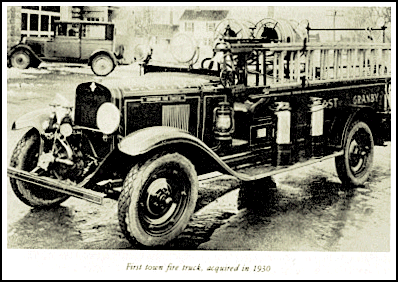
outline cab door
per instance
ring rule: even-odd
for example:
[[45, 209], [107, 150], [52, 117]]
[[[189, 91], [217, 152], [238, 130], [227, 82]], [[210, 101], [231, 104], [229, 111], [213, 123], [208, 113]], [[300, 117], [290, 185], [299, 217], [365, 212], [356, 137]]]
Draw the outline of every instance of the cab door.
[[81, 31], [80, 24], [76, 23], [59, 23], [56, 28], [56, 35], [54, 40], [53, 57], [57, 58], [61, 58], [67, 60], [68, 58], [75, 59], [80, 59], [81, 55], [80, 40], [81, 42], [80, 35]]

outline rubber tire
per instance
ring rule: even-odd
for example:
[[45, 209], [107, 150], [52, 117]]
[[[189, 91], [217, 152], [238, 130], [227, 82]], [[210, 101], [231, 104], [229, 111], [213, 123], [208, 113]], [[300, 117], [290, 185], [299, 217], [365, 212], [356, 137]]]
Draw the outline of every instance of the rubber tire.
[[[338, 176], [342, 182], [344, 187], [360, 186], [364, 184], [368, 179], [370, 174], [373, 161], [374, 147], [374, 143], [373, 136], [371, 130], [368, 125], [364, 122], [360, 121], [354, 121], [350, 126], [350, 127], [344, 141], [344, 154], [335, 158], [335, 163], [336, 169]], [[359, 129], [364, 129], [368, 133], [370, 137], [371, 145], [370, 152], [366, 161], [365, 167], [364, 171], [361, 172], [359, 176], [355, 176], [352, 172], [350, 168], [349, 161], [349, 152], [350, 144], [354, 135]]]
[[[122, 191], [118, 201], [118, 219], [122, 232], [128, 241], [134, 246], [144, 246], [151, 247], [164, 245], [179, 235], [187, 225], [194, 211], [198, 195], [198, 179], [197, 174], [193, 165], [187, 158], [177, 153], [171, 154], [157, 155], [147, 160], [143, 165], [139, 164], [135, 165], [130, 171], [125, 179]], [[188, 202], [184, 212], [174, 226], [174, 230], [163, 236], [152, 236], [145, 231], [142, 226], [138, 214], [138, 204], [140, 196], [142, 193], [142, 186], [156, 169], [170, 162], [178, 163], [181, 169], [185, 171], [190, 182], [190, 190]]]
[[[98, 54], [100, 55], [96, 55], [92, 60], [91, 64], [91, 68], [94, 74], [98, 76], [106, 76], [110, 74], [115, 68], [116, 66], [112, 59], [109, 55], [103, 54]], [[100, 59], [104, 59], [109, 60], [110, 63], [112, 63], [112, 67], [108, 72], [104, 73], [97, 73], [98, 69], [96, 72], [96, 66], [97, 61], [102, 60]]]
[[[51, 207], [56, 206], [65, 201], [70, 196], [50, 190], [33, 184], [10, 178], [11, 187], [17, 197], [25, 204], [32, 207]], [[38, 157], [40, 146], [40, 134], [35, 130], [30, 130], [25, 134], [17, 144], [12, 154], [10, 162], [10, 166], [25, 171], [30, 171], [36, 167], [38, 161]]]
[[[29, 68], [32, 62], [32, 60], [31, 56], [27, 51], [23, 50], [18, 50], [11, 54], [10, 62], [11, 66], [20, 69], [25, 69]], [[18, 64], [17, 60], [16, 59], [17, 56], [22, 56], [25, 58], [22, 60], [26, 63], [23, 64]]]

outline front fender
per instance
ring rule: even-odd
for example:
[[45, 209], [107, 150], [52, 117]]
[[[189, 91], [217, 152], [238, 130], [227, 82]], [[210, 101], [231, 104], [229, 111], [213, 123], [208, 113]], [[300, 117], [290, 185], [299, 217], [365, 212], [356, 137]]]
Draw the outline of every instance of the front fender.
[[8, 53], [7, 57], [8, 61], [10, 60], [11, 56], [15, 51], [20, 50], [25, 50], [30, 53], [31, 56], [38, 62], [42, 62], [42, 61], [37, 55], [31, 48], [31, 47], [25, 44], [21, 43], [20, 43], [12, 47]]
[[103, 53], [103, 54], [107, 54], [112, 59], [114, 64], [117, 65], [118, 65], [118, 62], [116, 57], [114, 53], [107, 50], [101, 49], [97, 50], [96, 50], [92, 53], [91, 54], [88, 61], [88, 66], [91, 66], [93, 58], [97, 55]]
[[48, 120], [52, 112], [51, 108], [49, 107], [47, 108], [41, 109], [30, 112], [22, 116], [15, 121], [14, 121], [12, 125], [11, 130], [17, 130], [28, 127], [32, 127], [36, 129], [41, 133], [45, 132], [44, 131], [42, 125], [45, 120]]
[[179, 142], [192, 144], [206, 151], [213, 152], [206, 144], [199, 139], [193, 136], [186, 132], [173, 127], [159, 126], [155, 126], [142, 129], [134, 132], [125, 137], [119, 144], [119, 150], [127, 154], [132, 156], [136, 156], [141, 155], [165, 145], [171, 144]]
[[[189, 133], [173, 127], [160, 126], [156, 126], [139, 130], [128, 135], [118, 144], [118, 149], [125, 154], [132, 156], [136, 156], [143, 155], [151, 151], [164, 148], [167, 149], [172, 146], [174, 150], [181, 151], [182, 154], [191, 156], [191, 160], [197, 169], [200, 168], [206, 170], [211, 164], [221, 172], [232, 175], [242, 180], [250, 180], [246, 175], [236, 172], [232, 169], [210, 148], [202, 141]], [[212, 164], [205, 162], [205, 159], [212, 161]], [[196, 157], [200, 155], [202, 157]]]

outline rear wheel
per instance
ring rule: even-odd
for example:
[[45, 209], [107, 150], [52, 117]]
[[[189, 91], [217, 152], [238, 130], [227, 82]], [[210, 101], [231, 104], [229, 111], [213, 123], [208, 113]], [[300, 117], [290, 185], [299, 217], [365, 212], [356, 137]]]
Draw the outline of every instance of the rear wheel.
[[91, 64], [91, 68], [94, 74], [98, 76], [106, 76], [114, 70], [115, 66], [115, 65], [112, 59], [109, 55], [103, 54], [99, 54], [94, 57]]
[[[43, 207], [56, 206], [70, 197], [64, 194], [49, 190], [33, 184], [10, 178], [11, 187], [17, 197], [24, 203], [32, 207]], [[26, 133], [16, 146], [11, 157], [10, 166], [22, 170], [30, 172], [36, 168], [38, 162], [40, 149], [40, 136], [38, 132], [34, 130], [31, 130]]]
[[344, 142], [344, 153], [342, 156], [336, 157], [335, 162], [337, 174], [344, 185], [352, 186], [351, 185], [357, 186], [363, 185], [368, 178], [372, 167], [374, 150], [374, 142], [372, 133], [369, 127], [365, 122], [359, 121], [354, 121], [349, 129]]
[[138, 164], [133, 167], [125, 180], [118, 204], [118, 213], [119, 223], [123, 233], [132, 244], [141, 244], [147, 246], [152, 246], [163, 245], [178, 236], [187, 225], [195, 207], [198, 193], [198, 181], [196, 172], [192, 163], [185, 157], [177, 153], [171, 154], [157, 155], [147, 161], [142, 165]]
[[20, 69], [27, 69], [31, 64], [31, 58], [30, 54], [26, 51], [22, 50], [17, 50], [12, 54], [10, 59], [11, 61], [11, 66]]

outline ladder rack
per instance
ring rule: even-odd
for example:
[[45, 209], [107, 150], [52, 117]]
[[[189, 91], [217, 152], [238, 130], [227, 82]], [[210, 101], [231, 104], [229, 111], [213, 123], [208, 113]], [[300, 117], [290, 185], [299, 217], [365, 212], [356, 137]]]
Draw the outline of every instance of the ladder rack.
[[[387, 43], [310, 43], [306, 44], [288, 43], [263, 43], [255, 42], [251, 43], [246, 40], [242, 42], [228, 42], [215, 48], [214, 52], [222, 52], [224, 60], [228, 60], [231, 71], [236, 71], [238, 78], [238, 84], [243, 84], [247, 86], [268, 86], [273, 87], [288, 86], [326, 82], [346, 81], [351, 79], [382, 78], [391, 78], [391, 44]], [[220, 62], [221, 66], [226, 66], [225, 62]], [[230, 61], [234, 62], [232, 67]]]

